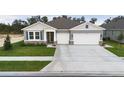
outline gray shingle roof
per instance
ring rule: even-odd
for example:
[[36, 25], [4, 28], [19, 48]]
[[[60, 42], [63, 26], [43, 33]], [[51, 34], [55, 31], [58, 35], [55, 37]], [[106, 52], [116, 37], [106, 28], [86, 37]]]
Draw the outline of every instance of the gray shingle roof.
[[109, 24], [102, 24], [101, 26], [109, 30], [118, 30], [116, 29], [120, 30], [124, 30], [124, 19], [123, 19], [116, 21], [108, 23]]
[[75, 21], [70, 19], [62, 18], [64, 17], [60, 17], [56, 19], [48, 22], [45, 24], [47, 24], [58, 29], [69, 29], [78, 25], [81, 24], [79, 21]]

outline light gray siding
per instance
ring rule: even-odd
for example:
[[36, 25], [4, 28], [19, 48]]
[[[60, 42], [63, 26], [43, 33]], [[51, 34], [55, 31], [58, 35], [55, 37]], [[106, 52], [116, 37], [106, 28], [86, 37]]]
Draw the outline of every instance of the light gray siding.
[[[118, 41], [118, 36], [122, 33], [124, 36], [124, 30], [107, 30], [103, 32], [103, 37], [106, 38], [110, 38], [110, 40]], [[124, 43], [124, 40], [122, 40], [122, 43]]]

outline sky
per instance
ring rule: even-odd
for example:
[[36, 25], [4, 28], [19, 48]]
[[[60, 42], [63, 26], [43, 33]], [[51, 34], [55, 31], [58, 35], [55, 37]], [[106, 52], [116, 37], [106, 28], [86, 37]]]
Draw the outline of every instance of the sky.
[[[91, 18], [94, 18], [94, 17], [97, 18], [97, 22], [96, 23], [98, 25], [102, 24], [104, 22], [104, 20], [106, 20], [107, 18], [113, 18], [119, 15], [68, 15], [68, 16], [71, 16], [73, 18], [73, 17], [80, 18], [81, 16], [84, 16], [85, 17], [85, 19], [88, 22]], [[5, 23], [5, 24], [8, 24], [8, 23], [11, 24], [15, 19], [22, 19], [22, 20], [26, 20], [28, 17], [31, 17], [32, 15], [0, 15], [0, 23]], [[43, 15], [43, 16], [47, 16], [49, 20], [52, 20], [53, 17], [56, 17], [61, 15]], [[34, 16], [34, 15], [33, 15]]]

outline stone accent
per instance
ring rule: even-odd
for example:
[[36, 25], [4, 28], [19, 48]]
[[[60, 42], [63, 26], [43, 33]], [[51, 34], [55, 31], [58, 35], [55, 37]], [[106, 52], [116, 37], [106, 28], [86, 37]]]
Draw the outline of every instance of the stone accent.
[[[36, 45], [41, 44], [47, 45], [48, 44], [46, 40], [46, 42], [44, 41], [24, 41], [25, 44], [32, 44]], [[57, 43], [57, 41], [55, 41], [54, 40], [53, 45], [56, 45]]]
[[43, 44], [47, 45], [47, 42], [43, 41], [24, 41], [25, 44], [35, 44], [33, 45]]

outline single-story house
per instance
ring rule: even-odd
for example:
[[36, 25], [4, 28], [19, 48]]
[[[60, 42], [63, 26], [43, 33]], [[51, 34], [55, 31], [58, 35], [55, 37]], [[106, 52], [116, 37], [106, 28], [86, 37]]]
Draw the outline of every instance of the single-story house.
[[[109, 22], [111, 23], [100, 25], [106, 29], [106, 30], [103, 31], [103, 37], [104, 39], [108, 39], [116, 41], [119, 41], [118, 38], [120, 34], [123, 34], [124, 36], [124, 20], [123, 19], [121, 20], [116, 21], [112, 22]], [[123, 43], [124, 43], [124, 39], [120, 42]]]
[[24, 43], [28, 44], [29, 43], [33, 43], [37, 44], [37, 43], [54, 44], [99, 44], [99, 41], [102, 40], [103, 32], [104, 28], [96, 25], [89, 22], [82, 23], [72, 20], [64, 18], [60, 18], [56, 19], [46, 23], [38, 22], [26, 27], [22, 29], [24, 33]]

